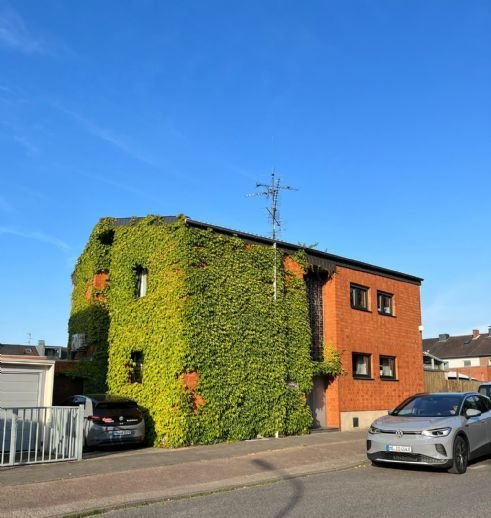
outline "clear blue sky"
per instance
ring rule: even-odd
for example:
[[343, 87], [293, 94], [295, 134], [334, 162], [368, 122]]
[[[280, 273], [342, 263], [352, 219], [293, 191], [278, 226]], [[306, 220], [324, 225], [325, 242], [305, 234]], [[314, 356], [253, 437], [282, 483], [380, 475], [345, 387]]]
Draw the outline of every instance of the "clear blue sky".
[[424, 277], [422, 292], [424, 335], [470, 333], [475, 326], [486, 332], [491, 320], [490, 218], [491, 206], [491, 3], [487, 1], [418, 0], [294, 1], [136, 1], [0, 0], [0, 264], [3, 292], [0, 304], [0, 343], [24, 343], [44, 338], [48, 343], [65, 345], [71, 293], [70, 275], [95, 223], [102, 216], [171, 215], [182, 213], [199, 220], [254, 233], [269, 234], [264, 198], [246, 198], [258, 181], [267, 182], [273, 166], [285, 182], [300, 190], [282, 195], [283, 240], [312, 244], [337, 254]]

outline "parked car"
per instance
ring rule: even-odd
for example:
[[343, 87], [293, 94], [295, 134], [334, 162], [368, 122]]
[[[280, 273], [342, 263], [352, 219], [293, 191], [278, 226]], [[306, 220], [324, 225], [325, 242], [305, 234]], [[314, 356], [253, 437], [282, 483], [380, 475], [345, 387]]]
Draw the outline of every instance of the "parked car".
[[367, 456], [374, 464], [397, 463], [449, 468], [451, 472], [460, 474], [465, 473], [469, 459], [490, 453], [491, 429], [491, 400], [479, 393], [469, 392], [465, 393], [426, 393], [413, 395], [404, 401], [387, 415], [375, 420], [368, 431], [367, 442]]
[[491, 382], [487, 382], [481, 384], [478, 389], [478, 392], [486, 396], [491, 398]]
[[143, 413], [135, 401], [126, 398], [104, 394], [94, 394], [92, 395], [75, 395], [65, 400], [61, 405], [66, 406], [74, 406], [83, 405], [85, 409], [84, 424], [84, 447], [89, 448], [106, 445], [143, 444], [145, 437], [145, 425]]

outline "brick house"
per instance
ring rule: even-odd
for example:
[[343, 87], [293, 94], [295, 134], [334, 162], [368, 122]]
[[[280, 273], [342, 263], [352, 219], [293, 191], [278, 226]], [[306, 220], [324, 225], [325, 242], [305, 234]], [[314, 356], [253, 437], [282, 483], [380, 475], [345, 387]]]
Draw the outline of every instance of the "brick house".
[[337, 349], [341, 351], [346, 374], [335, 380], [328, 388], [326, 397], [327, 409], [327, 424], [346, 430], [358, 426], [367, 427], [372, 419], [385, 413], [411, 394], [422, 391], [424, 386], [421, 356], [421, 342], [420, 329], [421, 323], [420, 286], [422, 279], [370, 265], [339, 258], [332, 259], [336, 264], [335, 274], [325, 284], [323, 290], [325, 305], [325, 341], [334, 343]]
[[[334, 380], [327, 375], [314, 375], [308, 399], [315, 427], [335, 427], [344, 430], [368, 426], [372, 419], [385, 413], [409, 395], [423, 390], [423, 368], [421, 360], [421, 321], [420, 292], [421, 278], [313, 249], [307, 249], [287, 242], [276, 242], [276, 250], [271, 239], [204, 223], [184, 217], [159, 218], [162, 225], [180, 225], [180, 232], [219, 236], [215, 244], [227, 244], [231, 238], [238, 251], [261, 248], [282, 254], [282, 267], [286, 276], [292, 274], [303, 285], [305, 310], [310, 323], [309, 344], [305, 352], [314, 360], [321, 360], [326, 346], [331, 346], [341, 353], [344, 374]], [[77, 315], [90, 315], [91, 308], [96, 308], [108, 324], [106, 335], [109, 349], [109, 375], [116, 379], [109, 388], [136, 399], [143, 394], [139, 385], [145, 382], [145, 362], [150, 362], [150, 354], [128, 348], [128, 363], [135, 366], [128, 377], [124, 372], [125, 367], [114, 351], [115, 343], [123, 344], [122, 338], [134, 336], [133, 323], [148, 291], [152, 290], [152, 265], [159, 254], [154, 251], [151, 258], [146, 257], [145, 228], [138, 228], [144, 218], [108, 218], [101, 221], [92, 233], [100, 249], [98, 258], [89, 264], [82, 254], [74, 273], [74, 298], [70, 328], [70, 339], [80, 351], [97, 351], [98, 343], [77, 319]], [[176, 377], [192, 395], [192, 411], [186, 419], [193, 419], [207, 399], [196, 393], [201, 383], [198, 372], [184, 372]], [[118, 232], [128, 232], [129, 227], [133, 229], [132, 242], [138, 242], [138, 254], [125, 267], [129, 272], [112, 276], [112, 272], [123, 264], [124, 247], [109, 252], [118, 245]], [[161, 268], [159, 282], [170, 286], [176, 277], [182, 276], [184, 267], [169, 260], [169, 267]], [[127, 297], [132, 319], [110, 308], [117, 297]], [[161, 314], [154, 312], [151, 318], [152, 326], [159, 317], [165, 331], [168, 317], [166, 308], [159, 301]], [[261, 383], [262, 373], [251, 372], [241, 377], [249, 383]], [[180, 295], [173, 299], [164, 299], [173, 305], [186, 304], [187, 295]], [[196, 325], [212, 329], [218, 326], [218, 320], [200, 321]], [[134, 291], [138, 300], [133, 303], [123, 289], [123, 284]], [[307, 263], [301, 267], [295, 255], [303, 251]], [[298, 389], [297, 381], [285, 379], [284, 383], [292, 390]], [[94, 319], [90, 318], [92, 335], [102, 335], [93, 325]], [[255, 330], [246, 327], [241, 331], [245, 337]], [[241, 314], [237, 313], [237, 323], [244, 327]], [[235, 263], [242, 256], [238, 253], [230, 260]], [[204, 245], [200, 244], [190, 254], [201, 251]], [[216, 312], [209, 311], [210, 319], [218, 318]], [[294, 354], [305, 355], [300, 346]], [[268, 289], [269, 277], [263, 286]], [[248, 288], [238, 284], [241, 291]], [[223, 279], [224, 286], [230, 279]]]
[[482, 381], [486, 381], [491, 380], [491, 325], [487, 333], [481, 334], [479, 329], [474, 329], [470, 335], [451, 336], [447, 333], [441, 334], [436, 338], [423, 339], [423, 350], [444, 360], [449, 375], [473, 378]]

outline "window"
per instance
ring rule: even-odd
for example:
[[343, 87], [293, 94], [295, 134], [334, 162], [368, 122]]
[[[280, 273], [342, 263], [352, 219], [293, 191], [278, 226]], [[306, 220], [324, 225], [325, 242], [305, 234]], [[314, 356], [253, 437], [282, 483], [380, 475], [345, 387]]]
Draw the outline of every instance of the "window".
[[307, 293], [312, 340], [311, 345], [311, 358], [315, 361], [323, 361], [323, 356], [323, 298], [322, 294], [323, 286], [326, 280], [325, 275], [319, 272], [309, 271], [305, 278]]
[[465, 412], [469, 409], [481, 410], [479, 404], [478, 396], [470, 396], [465, 399], [463, 406], [462, 405], [461, 415], [465, 415]]
[[385, 315], [393, 315], [393, 296], [394, 295], [378, 291], [377, 294], [377, 309], [380, 314]]
[[470, 367], [471, 365], [471, 360], [464, 360], [464, 367]]
[[147, 269], [141, 266], [136, 266], [135, 269], [136, 276], [135, 293], [135, 298], [140, 298], [145, 296], [147, 292], [147, 287], [148, 273]]
[[371, 378], [371, 357], [369, 354], [359, 353], [353, 353], [352, 357], [353, 371], [353, 378]]
[[380, 377], [384, 379], [396, 379], [396, 364], [395, 357], [385, 356], [380, 356]]
[[129, 379], [130, 383], [142, 383], [143, 363], [144, 355], [142, 351], [132, 351], [129, 364]]
[[350, 289], [351, 307], [355, 309], [368, 310], [368, 288], [359, 285], [351, 284]]
[[114, 234], [115, 234], [114, 230], [110, 229], [109, 229], [102, 232], [98, 235], [98, 238], [101, 244], [104, 245], [109, 246], [113, 244], [114, 238]]

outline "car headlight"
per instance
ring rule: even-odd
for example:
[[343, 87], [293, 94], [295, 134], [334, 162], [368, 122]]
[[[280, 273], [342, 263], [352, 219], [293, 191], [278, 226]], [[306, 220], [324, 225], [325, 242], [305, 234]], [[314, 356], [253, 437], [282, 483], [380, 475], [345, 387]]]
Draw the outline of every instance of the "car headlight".
[[382, 430], [372, 425], [371, 425], [368, 432], [371, 434], [377, 434], [382, 432]]
[[424, 436], [431, 437], [443, 437], [448, 436], [452, 429], [453, 428], [447, 427], [446, 428], [442, 428], [422, 431], [422, 435]]

